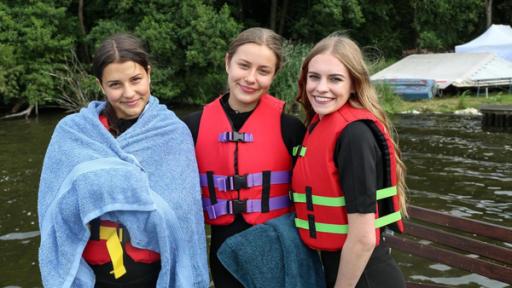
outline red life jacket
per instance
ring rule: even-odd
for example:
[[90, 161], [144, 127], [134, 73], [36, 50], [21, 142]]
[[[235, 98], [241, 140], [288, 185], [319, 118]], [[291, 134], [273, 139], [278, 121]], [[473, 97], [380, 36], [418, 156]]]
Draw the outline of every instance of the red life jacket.
[[219, 98], [204, 107], [199, 127], [196, 146], [196, 153], [200, 175], [205, 220], [208, 224], [217, 225], [227, 225], [233, 222], [236, 214], [241, 213], [248, 224], [259, 224], [289, 212], [290, 204], [288, 193], [292, 160], [283, 141], [281, 130], [281, 116], [285, 103], [265, 93], [261, 98], [256, 108], [238, 132], [234, 131], [223, 109]]
[[[107, 228], [116, 228], [124, 251], [128, 256], [136, 262], [143, 263], [153, 263], [160, 260], [160, 254], [151, 250], [137, 248], [131, 245], [127, 235], [129, 235], [124, 227], [118, 223], [110, 221], [96, 219], [90, 223], [91, 237], [87, 243], [82, 256], [87, 263], [93, 265], [102, 265], [111, 262], [111, 259], [107, 247], [107, 240], [100, 238], [101, 230]], [[100, 121], [107, 130], [109, 126], [108, 120], [104, 115], [99, 116]]]
[[[376, 206], [375, 221], [375, 233], [378, 245], [380, 238], [380, 227], [389, 225], [393, 229], [399, 232], [403, 231], [403, 224], [401, 220], [399, 201], [396, 188], [397, 183], [395, 150], [390, 138], [384, 127], [373, 114], [364, 109], [357, 109], [347, 103], [337, 111], [324, 116], [312, 131], [307, 133], [302, 146], [295, 149], [299, 156], [294, 167], [292, 183], [292, 197], [296, 211], [296, 218], [295, 223], [302, 239], [307, 246], [316, 249], [330, 251], [340, 250], [343, 246], [347, 236], [348, 226], [344, 195], [340, 183], [338, 171], [335, 165], [333, 157], [337, 140], [346, 126], [354, 121], [363, 120], [373, 121], [373, 127], [377, 142], [383, 151], [386, 170], [384, 174], [387, 188], [376, 191], [376, 198], [380, 204]], [[316, 115], [311, 123], [318, 121], [318, 115]]]

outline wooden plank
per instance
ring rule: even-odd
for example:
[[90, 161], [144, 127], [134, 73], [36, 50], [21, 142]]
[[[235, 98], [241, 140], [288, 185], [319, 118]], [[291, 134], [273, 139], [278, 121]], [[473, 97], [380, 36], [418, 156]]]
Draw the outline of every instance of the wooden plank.
[[492, 105], [481, 105], [479, 110], [483, 113], [508, 113], [512, 114], [512, 105], [494, 105], [490, 104]]
[[411, 218], [444, 226], [479, 235], [506, 242], [512, 243], [512, 229], [503, 226], [487, 223], [481, 221], [462, 218], [433, 210], [410, 205], [408, 207], [408, 211]]
[[512, 266], [512, 249], [510, 249], [462, 236], [457, 235], [449, 232], [436, 229], [408, 221], [406, 224], [406, 233], [419, 238], [428, 240], [458, 249], [486, 257]]
[[470, 257], [448, 250], [430, 245], [422, 244], [404, 237], [399, 237], [388, 235], [386, 238], [386, 242], [390, 247], [418, 256], [464, 270], [479, 274], [486, 277], [500, 281], [505, 283], [512, 284], [512, 268]]

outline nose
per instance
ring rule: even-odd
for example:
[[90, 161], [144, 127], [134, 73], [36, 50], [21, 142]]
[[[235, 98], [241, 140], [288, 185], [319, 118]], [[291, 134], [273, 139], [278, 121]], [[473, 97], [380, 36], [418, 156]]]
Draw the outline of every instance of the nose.
[[249, 83], [254, 83], [256, 78], [256, 73], [257, 73], [256, 69], [250, 69], [247, 73], [245, 80]]
[[131, 98], [135, 96], [135, 91], [134, 87], [133, 87], [130, 85], [126, 85], [125, 88], [124, 93], [124, 97], [129, 98]]
[[324, 93], [328, 91], [327, 78], [326, 80], [323, 76], [318, 82], [318, 85], [316, 87], [317, 92], [322, 93]]

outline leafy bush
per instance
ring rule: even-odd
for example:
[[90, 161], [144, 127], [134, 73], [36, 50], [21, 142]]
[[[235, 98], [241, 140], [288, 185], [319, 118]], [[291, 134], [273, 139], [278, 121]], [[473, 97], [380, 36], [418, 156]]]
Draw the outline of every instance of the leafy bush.
[[300, 70], [304, 59], [313, 45], [299, 43], [295, 44], [288, 42], [284, 44], [285, 58], [285, 62], [281, 71], [277, 75], [273, 82], [270, 93], [287, 102], [287, 111], [294, 113], [298, 113], [299, 107], [295, 99], [297, 95], [298, 81]]

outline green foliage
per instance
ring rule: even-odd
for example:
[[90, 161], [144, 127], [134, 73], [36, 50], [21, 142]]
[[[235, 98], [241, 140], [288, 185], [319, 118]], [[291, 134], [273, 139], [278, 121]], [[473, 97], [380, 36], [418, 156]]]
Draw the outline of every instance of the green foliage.
[[319, 0], [311, 3], [309, 2], [297, 16], [297, 20], [292, 24], [291, 33], [292, 38], [308, 42], [315, 42], [335, 31], [341, 31], [350, 29], [354, 29], [360, 26], [364, 21], [359, 1], [353, 0], [344, 1], [330, 0]]
[[386, 113], [393, 114], [399, 111], [400, 106], [401, 108], [402, 99], [396, 94], [394, 92], [392, 88], [389, 84], [383, 83], [379, 83], [381, 84], [375, 85], [375, 88], [379, 98], [379, 102]]
[[454, 45], [462, 43], [471, 38], [475, 31], [482, 32], [479, 25], [482, 21], [485, 10], [485, 1], [477, 0], [442, 0], [438, 1], [422, 0], [411, 0], [412, 5], [415, 17], [413, 24], [418, 36], [417, 43], [418, 47], [434, 51], [440, 51], [452, 49]]
[[457, 104], [457, 109], [464, 109], [468, 108], [468, 106], [466, 102], [466, 99], [467, 95], [471, 92], [468, 90], [466, 90], [459, 96]]
[[57, 7], [47, 2], [32, 1], [36, 3], [21, 2], [10, 7], [0, 3], [0, 54], [0, 72], [0, 96], [4, 104], [16, 99], [27, 101], [31, 104], [45, 103], [53, 99], [58, 92], [54, 81], [49, 74], [63, 63], [65, 54], [74, 46], [74, 37], [65, 33], [72, 25], [63, 7]]
[[[119, 5], [124, 12], [114, 15], [104, 15], [105, 19], [98, 19], [97, 23], [91, 30], [87, 37], [90, 45], [95, 47], [106, 37], [115, 32], [131, 32], [145, 40], [148, 50], [152, 57], [152, 93], [165, 100], [186, 103], [203, 103], [221, 93], [225, 82], [224, 63], [223, 58], [229, 42], [240, 30], [240, 26], [231, 18], [229, 9], [226, 5], [218, 10], [200, 0], [180, 1], [167, 1], [157, 0], [137, 2], [125, 0]], [[126, 19], [126, 14], [133, 15], [130, 19]]]
[[[418, 48], [442, 52], [452, 50], [455, 45], [469, 41], [485, 30], [485, 1], [477, 0], [358, 0], [278, 1], [277, 13], [271, 14], [271, 1], [191, 0], [187, 1], [169, 0], [154, 0], [142, 1], [128, 0], [110, 1], [94, 0], [84, 1], [83, 23], [78, 22], [78, 0], [32, 0], [26, 1], [4, 0], [0, 2], [0, 103], [9, 105], [17, 102], [40, 103], [54, 103], [58, 97], [63, 79], [49, 76], [65, 69], [72, 50], [76, 51], [83, 67], [89, 68], [94, 48], [106, 37], [116, 32], [132, 32], [144, 40], [152, 57], [152, 92], [165, 101], [192, 103], [203, 103], [223, 92], [225, 85], [224, 56], [228, 43], [243, 27], [276, 25], [274, 29], [293, 42], [287, 44], [290, 51], [289, 63], [275, 79], [272, 89], [273, 93], [289, 102], [295, 97], [296, 79], [302, 56], [313, 43], [335, 31], [345, 31], [365, 49], [376, 55], [369, 59], [394, 58], [401, 56], [404, 50]], [[493, 0], [493, 23], [512, 24], [511, 0]], [[374, 72], [380, 70], [379, 65], [388, 65], [381, 61], [372, 61], [379, 63], [370, 67]], [[86, 34], [81, 32], [82, 24]]]
[[290, 112], [296, 113], [298, 109], [297, 103], [295, 101], [297, 94], [297, 83], [299, 76], [302, 63], [307, 54], [312, 47], [310, 44], [294, 44], [290, 42], [287, 42], [284, 47], [286, 61], [280, 72], [276, 76], [273, 82], [270, 90], [271, 94], [287, 102], [287, 110]]
[[54, 100], [60, 107], [65, 109], [69, 112], [75, 112], [84, 107], [91, 101], [100, 99], [102, 96], [101, 90], [94, 76], [87, 73], [82, 63], [79, 62], [75, 53], [71, 51], [70, 57], [60, 69], [50, 75], [55, 77], [58, 84], [59, 93]]

